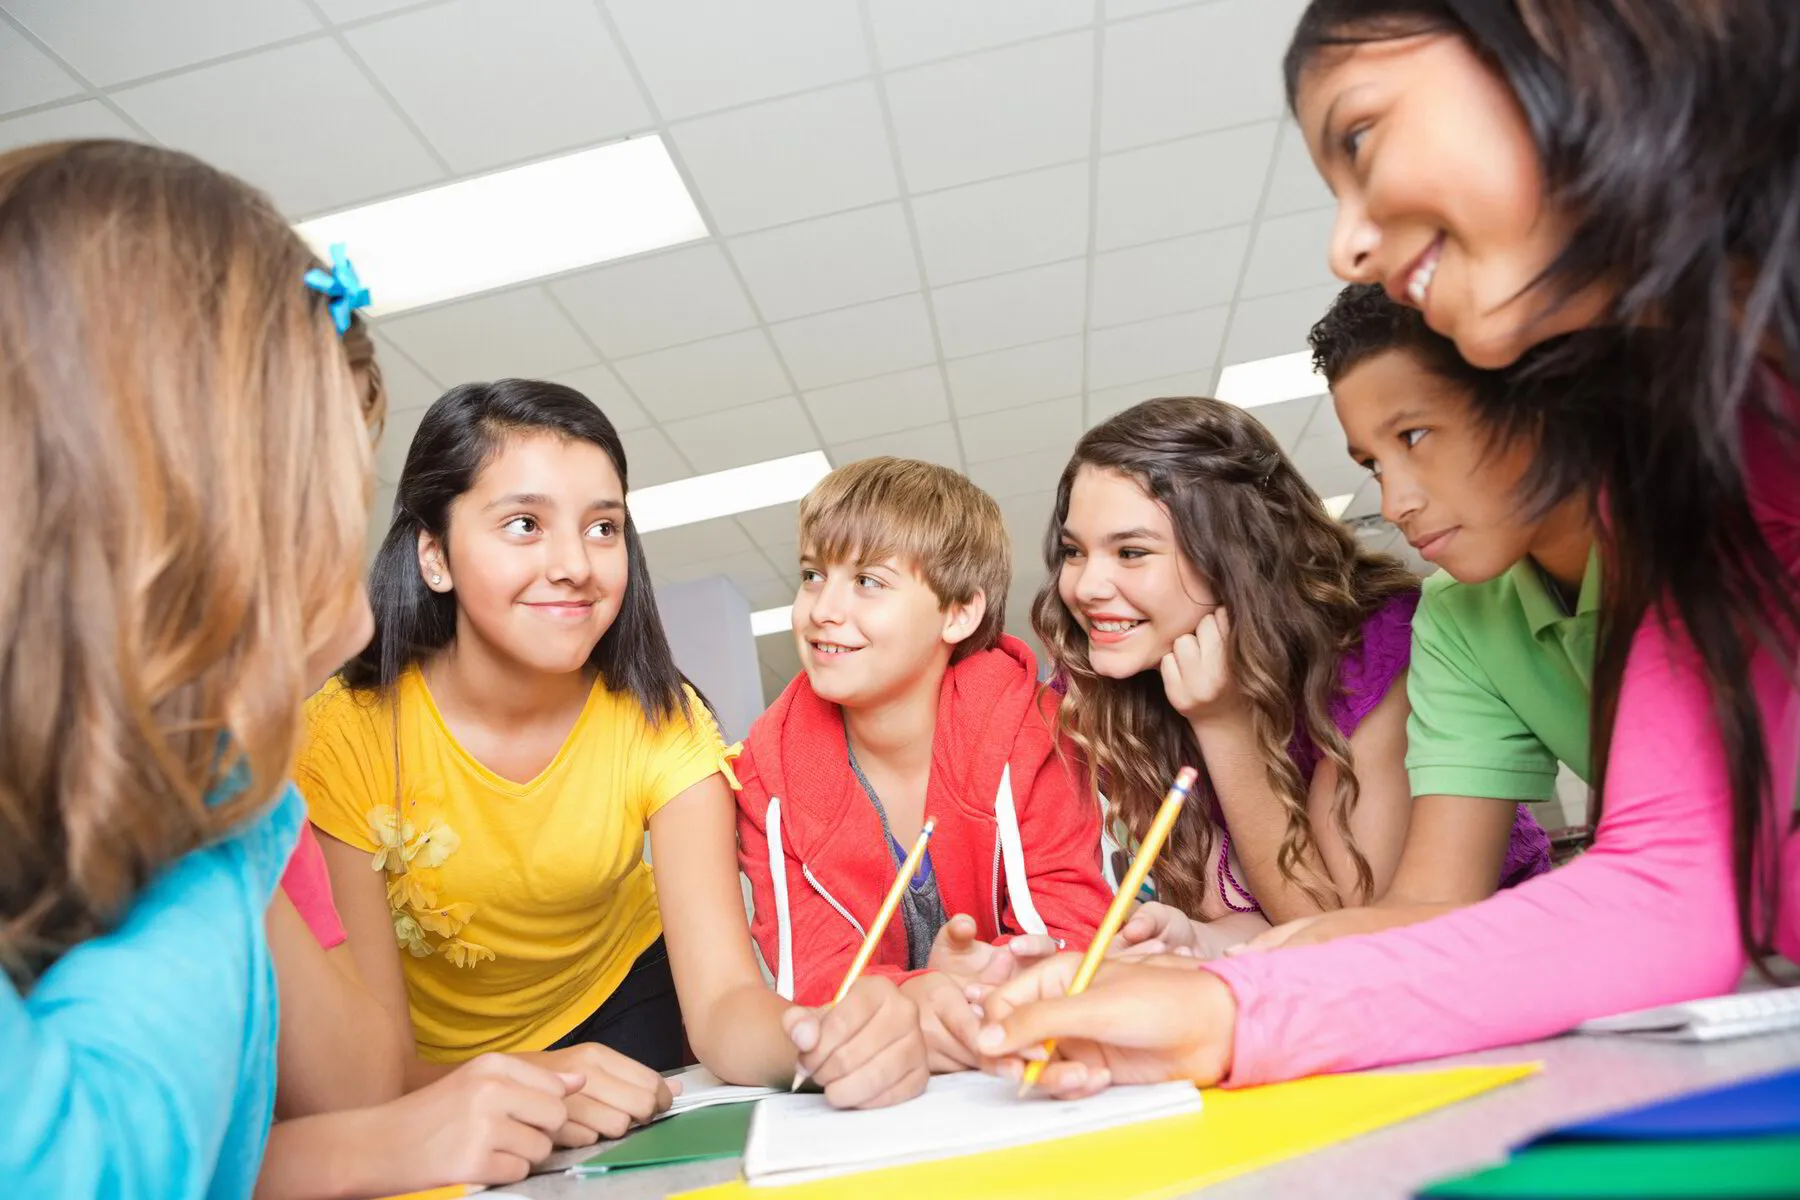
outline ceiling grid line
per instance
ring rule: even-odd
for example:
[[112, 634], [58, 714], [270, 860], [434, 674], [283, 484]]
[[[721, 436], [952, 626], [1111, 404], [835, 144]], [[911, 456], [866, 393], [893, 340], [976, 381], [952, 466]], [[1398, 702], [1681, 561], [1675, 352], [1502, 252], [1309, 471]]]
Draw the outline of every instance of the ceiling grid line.
[[[592, 0], [609, 35], [614, 41], [622, 63], [641, 95], [655, 127], [663, 134], [665, 147], [703, 221], [756, 320], [756, 327], [768, 343], [793, 396], [819, 447], [824, 450], [828, 445], [805, 403], [795, 377], [778, 342], [773, 338], [770, 327], [727, 240], [721, 236], [707, 204], [669, 131], [669, 123], [663, 119], [657, 98], [647, 84], [630, 45], [624, 37], [605, 0]], [[753, 537], [738, 517], [731, 521], [770, 566], [777, 579], [785, 574], [758, 538]], [[674, 445], [651, 406], [640, 399], [639, 403], [664, 439]], [[686, 453], [676, 446], [676, 453], [687, 462]]]
[[[888, 151], [899, 189], [901, 210], [906, 227], [937, 370], [947, 405], [953, 414], [955, 403], [943, 346], [936, 304], [931, 295], [933, 289], [926, 265], [911, 193], [909, 189], [886, 81], [888, 73], [878, 71], [874, 85]], [[873, 19], [867, 0], [856, 0], [866, 50], [871, 62], [879, 66], [880, 60]], [[968, 459], [960, 423], [952, 418], [949, 425], [956, 448], [959, 470], [967, 472]]]

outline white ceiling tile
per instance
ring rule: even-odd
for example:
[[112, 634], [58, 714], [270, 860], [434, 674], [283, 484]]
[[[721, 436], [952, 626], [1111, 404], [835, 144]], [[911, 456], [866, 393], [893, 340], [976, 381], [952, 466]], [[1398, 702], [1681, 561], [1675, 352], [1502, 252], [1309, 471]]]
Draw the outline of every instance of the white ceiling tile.
[[954, 430], [949, 423], [930, 426], [832, 445], [830, 458], [838, 467], [866, 458], [886, 455], [921, 460], [961, 470], [963, 465]]
[[958, 419], [965, 457], [970, 464], [1011, 457], [1031, 451], [1052, 451], [1068, 455], [1081, 434], [1082, 404], [1078, 396]]
[[584, 331], [607, 356], [621, 358], [750, 328], [757, 321], [738, 281], [718, 244], [709, 242], [603, 267], [557, 280], [548, 286]]
[[477, 171], [623, 135], [650, 126], [650, 114], [592, 0], [456, 0], [359, 27], [345, 36], [419, 128], [459, 173]]
[[[1246, 411], [1267, 428], [1280, 444], [1285, 452], [1293, 453], [1302, 437], [1316, 421], [1322, 397], [1307, 397], [1272, 404], [1256, 406]], [[1343, 440], [1340, 434], [1337, 440], [1339, 449], [1342, 450]]]
[[1108, 20], [1117, 20], [1171, 8], [1188, 6], [1205, 0], [1105, 0], [1105, 15]]
[[1091, 24], [1094, 18], [1094, 0], [956, 0], [870, 0], [869, 6], [881, 65], [889, 70], [934, 59], [971, 52]]
[[1328, 262], [1330, 236], [1336, 209], [1323, 209], [1264, 220], [1259, 223], [1243, 282], [1242, 296], [1253, 298], [1328, 284], [1333, 277]]
[[1014, 547], [1015, 573], [1025, 573], [1027, 578], [1042, 579], [1043, 544], [1054, 506], [1054, 491], [1047, 489], [1043, 492], [1000, 498], [999, 505]]
[[80, 94], [84, 89], [76, 80], [9, 24], [0, 21], [0, 112], [7, 112], [46, 103]]
[[268, 191], [288, 216], [299, 217], [410, 189], [442, 179], [442, 171], [336, 42], [321, 38], [198, 69], [114, 93], [117, 104], [161, 141], [194, 153]]
[[621, 376], [656, 420], [681, 419], [772, 398], [792, 390], [764, 331], [755, 329], [620, 360], [613, 363]]
[[647, 413], [620, 381], [611, 366], [595, 365], [557, 376], [553, 380], [577, 390], [599, 408], [617, 430], [623, 432], [644, 428], [652, 423]]
[[419, 0], [314, 0], [329, 20], [335, 24], [341, 24], [373, 17], [416, 4]]
[[135, 0], [7, 0], [6, 9], [66, 62], [93, 83], [104, 87], [321, 30], [321, 26], [302, 0], [160, 0], [154, 5]]
[[1118, 325], [1165, 314], [1230, 303], [1235, 293], [1250, 238], [1250, 226], [1242, 226], [1096, 255], [1091, 319], [1096, 327]]
[[608, 0], [608, 7], [665, 120], [677, 119], [860, 77], [870, 69], [857, 5], [839, 0], [783, 0], [778, 4], [745, 2], [741, 0]]
[[1082, 336], [1077, 335], [947, 362], [947, 370], [956, 412], [962, 416], [1016, 407], [1078, 393], [1083, 383], [1084, 348]]
[[564, 373], [595, 362], [595, 353], [540, 287], [482, 296], [413, 314], [391, 318], [381, 323], [382, 332], [446, 387], [466, 382], [518, 378], [542, 378]]
[[658, 429], [647, 428], [620, 433], [627, 455], [628, 487], [640, 488], [690, 477], [695, 473], [679, 454], [666, 436]]
[[968, 472], [970, 479], [996, 499], [1025, 495], [1037, 495], [1054, 488], [1069, 458], [1069, 453], [1061, 449], [1046, 449], [985, 461], [971, 461]]
[[1255, 219], [1278, 127], [1274, 122], [1225, 130], [1100, 158], [1096, 210], [1096, 245], [1100, 251], [1161, 240], [1186, 234], [1247, 223]]
[[648, 533], [641, 536], [646, 555], [653, 567], [674, 567], [707, 562], [736, 555], [756, 552], [756, 548], [731, 518], [718, 518], [706, 521]]
[[793, 603], [797, 590], [792, 574], [797, 568], [797, 564], [789, 564], [791, 577], [773, 576], [762, 583], [740, 588], [753, 612], [768, 608], [782, 607]]
[[1283, 295], [1240, 301], [1234, 308], [1231, 327], [1219, 365], [1233, 364], [1307, 350], [1308, 331], [1327, 311], [1343, 285], [1334, 284]]
[[892, 74], [885, 81], [908, 188], [917, 193], [1087, 157], [1089, 151], [1093, 74], [1092, 34], [1083, 32]]
[[678, 421], [664, 421], [663, 428], [699, 472], [709, 473], [792, 455], [819, 448], [817, 439], [798, 399], [789, 396]]
[[728, 235], [858, 207], [897, 197], [899, 190], [892, 153], [873, 83], [865, 81], [760, 104], [678, 124], [672, 139], [717, 230]]
[[41, 142], [95, 138], [111, 138], [141, 140], [140, 135], [106, 105], [96, 100], [87, 100], [0, 121], [0, 152]]
[[1314, 166], [1299, 128], [1291, 122], [1283, 122], [1273, 172], [1263, 210], [1264, 216], [1276, 216], [1334, 205], [1334, 198]]
[[1380, 489], [1373, 477], [1367, 477], [1355, 492], [1349, 493], [1353, 498], [1340, 515], [1340, 519], [1349, 520], [1380, 515], [1381, 501]]
[[1284, 105], [1280, 60], [1305, 0], [1216, 0], [1216, 2], [1108, 27], [1104, 50], [1101, 146], [1108, 151], [1281, 116]]
[[377, 347], [377, 360], [388, 397], [390, 411], [424, 408], [435, 402], [445, 389], [401, 353], [396, 343], [384, 343], [381, 333], [374, 334]]
[[930, 363], [937, 358], [923, 297], [914, 294], [773, 325], [771, 332], [800, 389], [810, 391], [847, 381], [881, 375]]
[[1087, 263], [1079, 261], [1037, 268], [936, 289], [932, 293], [944, 355], [950, 358], [965, 357], [1079, 332], [1084, 327], [1083, 312], [1086, 303]]
[[941, 422], [949, 418], [949, 407], [941, 372], [936, 366], [930, 366], [808, 392], [804, 399], [826, 441], [836, 443]]
[[927, 276], [937, 286], [1082, 256], [1087, 252], [1090, 170], [1084, 162], [923, 195], [914, 200], [913, 211]]
[[891, 204], [816, 219], [734, 238], [729, 245], [754, 299], [767, 320], [780, 321], [915, 291], [920, 287], [911, 238], [901, 205]]
[[796, 542], [799, 502], [795, 501], [738, 514], [735, 519], [759, 546], [776, 546]]
[[1093, 391], [1088, 395], [1085, 420], [1090, 428], [1141, 402], [1151, 399], [1174, 396], [1209, 396], [1213, 389], [1216, 372], [1210, 368]]
[[[1368, 472], [1348, 457], [1342, 436], [1333, 437], [1310, 430], [1289, 456], [1296, 468], [1321, 497], [1353, 493], [1368, 479]], [[1315, 418], [1314, 425], [1320, 424]]]
[[426, 409], [414, 409], [390, 413], [376, 448], [376, 477], [381, 484], [393, 485], [399, 482], [411, 443]]
[[1139, 381], [1208, 370], [1217, 364], [1228, 308], [1217, 307], [1096, 331], [1090, 335], [1088, 374], [1090, 388], [1108, 388]]
[[797, 566], [800, 553], [795, 532], [790, 532], [788, 539], [784, 542], [773, 542], [760, 545], [764, 555], [778, 568], [780, 577], [790, 582], [788, 597], [778, 603], [785, 604], [791, 602], [797, 581]]

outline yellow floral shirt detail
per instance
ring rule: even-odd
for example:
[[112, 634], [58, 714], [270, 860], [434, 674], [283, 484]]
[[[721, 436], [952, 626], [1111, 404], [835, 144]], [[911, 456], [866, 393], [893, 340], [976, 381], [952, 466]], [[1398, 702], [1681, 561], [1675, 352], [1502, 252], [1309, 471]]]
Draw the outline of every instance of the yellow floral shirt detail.
[[378, 805], [367, 813], [368, 832], [378, 848], [372, 855], [372, 869], [387, 872], [387, 892], [397, 945], [418, 959], [439, 953], [457, 967], [471, 967], [496, 957], [492, 949], [458, 936], [473, 918], [477, 907], [469, 903], [440, 903], [434, 872], [460, 847], [460, 838], [441, 817], [432, 817], [421, 832], [391, 805]]

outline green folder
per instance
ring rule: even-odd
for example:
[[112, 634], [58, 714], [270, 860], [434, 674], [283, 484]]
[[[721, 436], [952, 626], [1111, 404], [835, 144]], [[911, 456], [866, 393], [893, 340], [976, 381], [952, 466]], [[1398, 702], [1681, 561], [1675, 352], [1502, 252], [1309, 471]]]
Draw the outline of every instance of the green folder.
[[741, 1156], [744, 1152], [755, 1101], [715, 1105], [666, 1118], [575, 1166], [572, 1172], [583, 1177], [623, 1170]]
[[1599, 1200], [1628, 1197], [1655, 1200], [1696, 1197], [1741, 1198], [1790, 1197], [1800, 1195], [1800, 1136], [1779, 1135], [1754, 1138], [1641, 1142], [1611, 1141], [1551, 1142], [1520, 1149], [1506, 1164], [1437, 1183], [1419, 1195], [1437, 1200], [1477, 1200], [1551, 1197]]

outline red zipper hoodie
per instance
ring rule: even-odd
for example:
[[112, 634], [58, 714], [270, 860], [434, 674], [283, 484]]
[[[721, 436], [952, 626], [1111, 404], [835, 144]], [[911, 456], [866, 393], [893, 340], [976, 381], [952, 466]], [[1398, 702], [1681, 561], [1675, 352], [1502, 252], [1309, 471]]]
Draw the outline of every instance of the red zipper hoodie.
[[[1020, 933], [1041, 932], [1085, 948], [1111, 899], [1100, 873], [1097, 811], [1076, 776], [1072, 758], [1055, 753], [1055, 696], [1037, 686], [1034, 656], [1022, 641], [1003, 635], [999, 647], [972, 655], [948, 669], [941, 688], [925, 811], [938, 822], [929, 849], [945, 913], [973, 915], [984, 940], [998, 941]], [[755, 723], [737, 760], [740, 864], [752, 885], [754, 936], [783, 996], [811, 1006], [831, 999], [897, 872], [878, 815], [850, 769], [841, 708], [818, 697], [802, 673]], [[866, 972], [908, 979], [905, 923], [892, 920]]]

